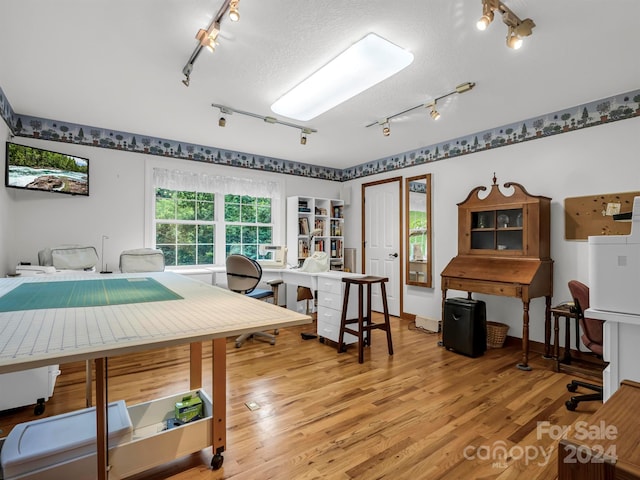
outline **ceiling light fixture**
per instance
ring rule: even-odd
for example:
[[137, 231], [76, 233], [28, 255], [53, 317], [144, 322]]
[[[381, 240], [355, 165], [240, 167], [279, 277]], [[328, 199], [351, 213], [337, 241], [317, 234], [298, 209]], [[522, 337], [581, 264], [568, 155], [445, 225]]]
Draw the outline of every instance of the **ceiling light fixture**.
[[199, 40], [201, 47], [206, 47], [212, 54], [215, 50], [217, 37], [220, 31], [220, 24], [216, 22], [210, 26], [208, 30], [200, 29], [197, 33], [195, 38]]
[[523, 37], [530, 36], [536, 24], [529, 18], [522, 20], [511, 10], [499, 0], [482, 0], [483, 13], [476, 25], [479, 30], [485, 30], [493, 20], [494, 12], [498, 12], [502, 17], [502, 21], [508, 28], [506, 42], [508, 47], [514, 49], [519, 49], [523, 43]]
[[426, 107], [431, 109], [430, 114], [431, 117], [434, 121], [439, 119], [441, 115], [440, 114], [436, 109], [436, 105], [437, 101], [435, 99], [434, 101], [426, 105]]
[[[440, 118], [440, 113], [435, 109], [437, 101], [452, 95], [464, 93], [474, 88], [476, 84], [473, 82], [466, 82], [456, 86], [454, 90], [446, 93], [435, 98], [429, 102], [418, 105], [386, 117], [384, 121], [388, 122], [394, 118], [403, 115], [420, 108], [431, 108], [430, 114], [433, 120]], [[380, 120], [366, 125], [367, 128], [375, 125], [382, 124]]]
[[354, 44], [280, 98], [271, 105], [271, 110], [276, 113], [296, 120], [307, 121], [331, 109], [395, 74], [413, 62], [413, 54], [373, 33], [370, 33]]
[[193, 65], [204, 47], [213, 52], [217, 45], [216, 40], [220, 32], [220, 21], [229, 10], [229, 17], [233, 22], [238, 21], [240, 17], [237, 8], [239, 0], [224, 0], [222, 5], [206, 30], [202, 29], [198, 30], [195, 37], [199, 42], [182, 70], [182, 72], [185, 78], [181, 82], [188, 87], [190, 83], [190, 76], [193, 70]]
[[305, 128], [301, 130], [301, 135], [300, 142], [302, 145], [306, 145], [307, 143], [307, 135], [313, 132], [310, 129], [306, 128]]
[[484, 31], [490, 25], [494, 18], [494, 14], [493, 11], [498, 8], [498, 1], [494, 0], [490, 1], [483, 1], [483, 13], [481, 17], [478, 21], [476, 25], [479, 30]]
[[382, 132], [384, 136], [390, 136], [390, 124], [388, 119], [385, 119], [382, 124], [383, 128], [382, 127]]
[[[301, 134], [300, 143], [305, 146], [307, 142], [307, 136], [313, 133], [317, 133], [317, 130], [312, 128], [303, 126], [280, 120], [271, 116], [265, 116], [245, 111], [235, 109], [222, 105], [213, 103], [211, 106], [215, 108], [219, 109], [221, 117], [220, 118], [218, 124], [222, 127], [226, 125], [226, 119], [221, 115], [230, 115], [235, 113], [259, 119], [266, 123], [277, 124], [300, 130]], [[224, 124], [220, 124], [221, 119], [224, 119]]]
[[240, 17], [240, 15], [237, 7], [238, 7], [239, 0], [231, 0], [229, 8], [229, 17], [231, 21], [235, 22], [239, 21]]

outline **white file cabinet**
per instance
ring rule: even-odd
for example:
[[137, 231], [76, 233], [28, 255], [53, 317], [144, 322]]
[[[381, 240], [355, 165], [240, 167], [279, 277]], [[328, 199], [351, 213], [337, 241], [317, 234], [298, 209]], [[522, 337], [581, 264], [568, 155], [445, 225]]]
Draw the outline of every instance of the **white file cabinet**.
[[[318, 274], [318, 288], [317, 292], [318, 300], [317, 325], [317, 334], [321, 340], [328, 339], [337, 343], [339, 335], [345, 286], [341, 279], [347, 275], [351, 275], [341, 272], [329, 272], [322, 274]], [[347, 314], [347, 319], [357, 318], [358, 314], [358, 288], [350, 288], [350, 295]], [[357, 342], [357, 337], [346, 332], [343, 340], [345, 344], [352, 344]], [[354, 324], [349, 328], [357, 328]], [[358, 274], [351, 274], [354, 276], [362, 276]], [[366, 298], [364, 307], [366, 309]]]

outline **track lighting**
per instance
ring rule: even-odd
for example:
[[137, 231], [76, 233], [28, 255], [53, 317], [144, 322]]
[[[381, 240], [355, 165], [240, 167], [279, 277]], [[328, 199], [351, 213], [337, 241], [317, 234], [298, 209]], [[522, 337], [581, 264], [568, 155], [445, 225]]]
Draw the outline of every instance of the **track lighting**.
[[229, 8], [229, 17], [231, 21], [235, 22], [239, 21], [240, 17], [240, 15], [237, 7], [239, 2], [239, 0], [231, 0]]
[[271, 116], [265, 116], [245, 111], [233, 109], [232, 108], [214, 103], [211, 106], [220, 110], [220, 117], [218, 123], [219, 126], [224, 127], [226, 124], [226, 120], [225, 115], [228, 116], [235, 113], [259, 119], [266, 123], [273, 124], [277, 124], [301, 130], [300, 144], [306, 145], [308, 135], [309, 135], [318, 131], [315, 129], [283, 121]]
[[206, 47], [212, 54], [215, 50], [217, 37], [220, 31], [220, 23], [215, 23], [210, 26], [208, 30], [200, 29], [197, 33], [195, 38], [199, 40], [201, 47]]
[[436, 109], [436, 105], [437, 101], [435, 99], [434, 101], [424, 106], [431, 109], [430, 111], [430, 115], [431, 117], [434, 121], [439, 119], [440, 118], [440, 114]]
[[506, 43], [509, 48], [518, 49], [523, 45], [523, 37], [531, 35], [535, 24], [530, 18], [522, 20], [512, 11], [508, 7], [498, 0], [482, 0], [483, 12], [481, 17], [478, 21], [476, 25], [479, 30], [485, 30], [493, 20], [495, 10], [502, 16], [502, 21], [508, 28]]
[[479, 30], [484, 31], [490, 25], [494, 18], [494, 10], [498, 8], [498, 1], [490, 1], [486, 0], [488, 1], [483, 1], [483, 13], [481, 17], [478, 21], [476, 26]]
[[439, 119], [441, 115], [436, 109], [436, 105], [438, 100], [445, 98], [451, 95], [464, 93], [474, 88], [476, 84], [473, 82], [465, 82], [456, 86], [455, 89], [437, 97], [425, 104], [421, 104], [404, 110], [402, 111], [386, 117], [382, 120], [365, 125], [367, 128], [376, 125], [383, 125], [383, 133], [386, 137], [390, 134], [389, 121], [394, 118], [403, 115], [420, 108], [425, 108], [430, 109], [430, 115], [433, 120]]
[[226, 116], [234, 114], [232, 110], [227, 108], [227, 107], [222, 106], [219, 108], [220, 112], [220, 116], [218, 122], [218, 126], [221, 127], [225, 127], [226, 125]]
[[310, 130], [312, 129], [304, 128], [302, 130], [301, 128], [301, 133], [300, 144], [302, 145], [306, 145], [307, 143], [307, 135], [313, 132]]
[[194, 62], [198, 57], [203, 47], [213, 52], [217, 45], [216, 40], [220, 32], [220, 21], [228, 10], [230, 20], [234, 22], [238, 21], [240, 17], [237, 6], [240, 0], [224, 0], [222, 5], [207, 29], [199, 29], [195, 37], [199, 42], [187, 62], [183, 68], [182, 72], [185, 77], [181, 82], [188, 87], [190, 83], [190, 75], [193, 69]]

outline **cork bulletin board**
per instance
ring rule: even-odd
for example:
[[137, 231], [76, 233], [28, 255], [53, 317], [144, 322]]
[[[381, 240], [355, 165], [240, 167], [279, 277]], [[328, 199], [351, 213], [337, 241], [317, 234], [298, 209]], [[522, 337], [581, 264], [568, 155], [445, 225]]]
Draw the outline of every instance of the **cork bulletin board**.
[[631, 230], [631, 222], [613, 221], [613, 214], [630, 212], [632, 210], [634, 197], [640, 196], [640, 192], [627, 192], [623, 193], [602, 194], [587, 196], [566, 198], [564, 202], [565, 218], [565, 240], [587, 240], [588, 236], [603, 235], [629, 235]]

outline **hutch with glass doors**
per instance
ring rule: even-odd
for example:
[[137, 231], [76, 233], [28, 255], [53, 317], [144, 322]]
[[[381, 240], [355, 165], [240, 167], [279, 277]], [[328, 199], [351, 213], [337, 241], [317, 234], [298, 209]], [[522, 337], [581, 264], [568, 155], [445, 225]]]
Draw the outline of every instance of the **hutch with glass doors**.
[[513, 193], [503, 194], [494, 175], [491, 190], [483, 199], [479, 194], [487, 189], [483, 186], [475, 187], [463, 202], [458, 204], [458, 255], [450, 261], [441, 274], [443, 319], [447, 290], [466, 291], [470, 300], [472, 292], [520, 298], [523, 304], [522, 362], [517, 365], [521, 370], [531, 370], [528, 364], [529, 342], [529, 307], [531, 298], [546, 297], [545, 320], [545, 338], [549, 334], [553, 271], [553, 261], [550, 257], [550, 209], [551, 199], [547, 197], [530, 195], [522, 185], [510, 182], [504, 184], [505, 191]]

